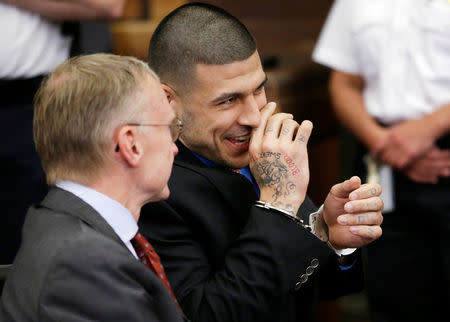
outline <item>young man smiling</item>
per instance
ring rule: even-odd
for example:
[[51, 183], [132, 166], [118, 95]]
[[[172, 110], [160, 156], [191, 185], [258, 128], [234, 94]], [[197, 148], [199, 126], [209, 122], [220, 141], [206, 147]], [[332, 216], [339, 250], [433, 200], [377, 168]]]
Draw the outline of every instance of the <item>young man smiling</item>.
[[319, 212], [306, 195], [309, 178], [308, 161], [306, 145], [312, 129], [311, 121], [297, 123], [290, 114], [274, 113], [275, 103], [267, 103], [264, 88], [266, 79], [254, 39], [242, 23], [221, 9], [209, 5], [193, 3], [180, 7], [163, 19], [150, 40], [149, 64], [159, 75], [171, 106], [179, 113], [185, 127], [177, 144], [179, 149], [169, 183], [171, 195], [167, 201], [147, 205], [143, 208], [140, 223], [141, 229], [158, 251], [164, 264], [168, 277], [185, 314], [194, 321], [307, 321], [314, 317], [314, 307], [318, 299], [330, 299], [360, 289], [363, 281], [358, 253], [353, 250], [374, 240], [381, 236], [382, 206], [379, 185], [361, 185], [359, 178], [355, 177], [333, 187]]

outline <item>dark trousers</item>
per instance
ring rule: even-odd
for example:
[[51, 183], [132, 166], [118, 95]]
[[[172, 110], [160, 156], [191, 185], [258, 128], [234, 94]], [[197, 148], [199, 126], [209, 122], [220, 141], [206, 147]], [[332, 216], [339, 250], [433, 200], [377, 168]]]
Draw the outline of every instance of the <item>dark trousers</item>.
[[33, 203], [40, 201], [45, 195], [47, 191], [44, 174], [37, 154], [34, 145], [32, 131], [33, 109], [33, 98], [42, 78], [42, 76], [26, 80], [0, 81], [0, 119], [2, 123], [0, 135], [2, 142], [0, 152], [0, 165], [2, 180], [0, 187], [0, 199], [2, 207], [0, 230], [0, 264], [10, 264], [18, 250], [20, 243], [22, 226], [28, 207]]
[[450, 317], [450, 179], [441, 179], [438, 184], [420, 184], [413, 182], [399, 173], [394, 173], [396, 208], [394, 212], [384, 214], [383, 229], [383, 234], [381, 238], [366, 247], [367, 255], [367, 290], [371, 312], [372, 322], [433, 321], [442, 321], [442, 317]]

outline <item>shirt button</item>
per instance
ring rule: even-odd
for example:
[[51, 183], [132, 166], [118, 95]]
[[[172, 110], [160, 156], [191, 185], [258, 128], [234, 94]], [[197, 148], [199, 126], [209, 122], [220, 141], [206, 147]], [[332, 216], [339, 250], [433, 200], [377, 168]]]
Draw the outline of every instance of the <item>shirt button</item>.
[[313, 274], [314, 270], [314, 268], [310, 266], [308, 266], [308, 268], [306, 270], [306, 274], [309, 276]]
[[299, 290], [301, 288], [302, 284], [301, 282], [297, 282], [295, 285], [295, 290]]
[[319, 265], [319, 263], [318, 259], [313, 259], [311, 262], [311, 266], [314, 268], [318, 267]]

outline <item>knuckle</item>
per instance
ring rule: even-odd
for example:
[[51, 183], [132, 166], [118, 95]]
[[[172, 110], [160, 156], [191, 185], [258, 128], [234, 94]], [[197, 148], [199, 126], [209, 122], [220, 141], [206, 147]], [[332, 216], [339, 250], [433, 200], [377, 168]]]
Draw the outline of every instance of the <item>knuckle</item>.
[[255, 158], [253, 157], [257, 156], [258, 153], [257, 148], [251, 145], [249, 147], [249, 153], [250, 157], [251, 157]]
[[292, 158], [294, 158], [294, 157], [291, 152], [289, 148], [286, 144], [281, 143], [279, 146], [279, 149], [281, 153], [288, 156]]
[[380, 195], [382, 191], [382, 188], [380, 184], [379, 183], [375, 183], [374, 186], [376, 187], [374, 187], [376, 190], [376, 195]]
[[377, 227], [376, 232], [375, 238], [377, 238], [381, 237], [382, 233], [382, 231], [381, 227]]
[[377, 239], [375, 238], [379, 237], [379, 231], [378, 226], [369, 226], [368, 229], [368, 235], [372, 238]]
[[359, 215], [355, 218], [357, 218], [356, 220], [356, 224], [366, 224], [368, 223], [368, 219], [366, 215]]
[[285, 125], [289, 127], [289, 128], [293, 128], [299, 126], [298, 122], [292, 119], [287, 119], [283, 121], [283, 125]]
[[274, 145], [272, 141], [273, 140], [264, 140], [261, 145], [261, 148], [262, 152], [266, 152], [273, 151]]
[[334, 194], [335, 193], [339, 190], [340, 184], [338, 183], [339, 184], [334, 184], [331, 188], [330, 192]]
[[383, 200], [379, 197], [377, 197], [378, 199], [376, 200], [378, 200], [377, 204], [379, 209], [382, 210], [384, 208], [384, 204]]
[[278, 113], [271, 116], [270, 120], [278, 121], [289, 118], [293, 118], [293, 115], [289, 113], [285, 113], [281, 112], [282, 113]]

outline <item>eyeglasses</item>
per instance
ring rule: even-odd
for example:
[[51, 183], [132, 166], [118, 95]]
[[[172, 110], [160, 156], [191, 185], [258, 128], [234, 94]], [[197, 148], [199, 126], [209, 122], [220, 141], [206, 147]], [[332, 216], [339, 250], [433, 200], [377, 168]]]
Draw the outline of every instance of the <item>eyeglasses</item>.
[[125, 125], [132, 126], [169, 126], [170, 131], [172, 139], [173, 143], [174, 142], [178, 139], [181, 132], [182, 132], [183, 126], [183, 125], [180, 119], [176, 118], [175, 118], [172, 123], [168, 124], [150, 124], [132, 123], [128, 123]]

